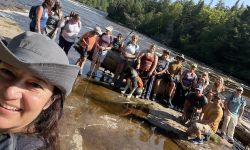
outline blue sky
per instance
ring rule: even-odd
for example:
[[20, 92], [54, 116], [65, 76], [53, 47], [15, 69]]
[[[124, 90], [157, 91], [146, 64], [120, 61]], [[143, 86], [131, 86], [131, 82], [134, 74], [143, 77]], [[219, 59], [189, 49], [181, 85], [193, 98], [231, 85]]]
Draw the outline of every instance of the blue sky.
[[[234, 5], [237, 0], [224, 0], [225, 5], [230, 7]], [[250, 0], [240, 0], [240, 4], [239, 2], [240, 6], [243, 1], [245, 6], [247, 5], [250, 6]], [[218, 1], [219, 0], [213, 0], [212, 6], [216, 5]], [[209, 4], [211, 1], [212, 0], [204, 0], [206, 4]], [[193, 1], [197, 2], [200, 0], [195, 0]]]

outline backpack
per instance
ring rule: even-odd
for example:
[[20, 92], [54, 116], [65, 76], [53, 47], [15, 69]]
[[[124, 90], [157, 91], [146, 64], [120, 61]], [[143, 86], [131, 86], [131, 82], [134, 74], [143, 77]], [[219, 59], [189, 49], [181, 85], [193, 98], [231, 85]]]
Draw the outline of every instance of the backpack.
[[37, 7], [41, 6], [39, 5], [35, 5], [37, 6], [32, 6], [30, 9], [29, 13], [29, 17], [32, 21], [34, 19], [36, 15], [36, 11]]

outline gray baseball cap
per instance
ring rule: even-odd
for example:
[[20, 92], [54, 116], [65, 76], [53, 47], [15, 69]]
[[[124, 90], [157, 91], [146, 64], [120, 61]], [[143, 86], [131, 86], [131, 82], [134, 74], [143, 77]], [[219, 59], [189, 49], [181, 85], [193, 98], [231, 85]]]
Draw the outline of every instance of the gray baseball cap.
[[64, 51], [53, 41], [47, 37], [38, 33], [27, 31], [13, 38], [10, 42], [7, 47], [0, 41], [0, 60], [15, 67], [26, 70], [32, 73], [36, 76], [50, 83], [60, 89], [64, 93], [65, 93], [67, 97], [70, 93], [75, 80], [79, 71], [79, 67], [75, 65], [70, 65], [67, 57]]

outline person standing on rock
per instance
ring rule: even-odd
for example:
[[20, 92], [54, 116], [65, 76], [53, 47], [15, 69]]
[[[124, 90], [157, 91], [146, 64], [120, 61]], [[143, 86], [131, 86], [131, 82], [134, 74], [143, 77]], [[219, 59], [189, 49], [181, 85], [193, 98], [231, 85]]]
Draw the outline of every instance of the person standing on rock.
[[[200, 120], [194, 123], [188, 128], [187, 133], [189, 135], [195, 134], [196, 136], [196, 138], [192, 139], [191, 140], [192, 143], [197, 144], [203, 144], [203, 141], [208, 141], [211, 134], [215, 134], [216, 133], [220, 122], [223, 116], [223, 111], [221, 105], [223, 99], [224, 99], [222, 95], [218, 93], [216, 93], [215, 95], [214, 93], [213, 100], [215, 102], [207, 104], [202, 111], [201, 115]], [[201, 135], [204, 135], [204, 139], [202, 139]]]
[[112, 34], [113, 27], [112, 26], [108, 26], [104, 29], [106, 29], [106, 32], [101, 35], [98, 39], [96, 44], [96, 48], [95, 48], [91, 63], [90, 70], [87, 75], [95, 77], [97, 75], [97, 71], [99, 68], [101, 64], [104, 60], [108, 52], [108, 51], [112, 49], [112, 45], [113, 41]]
[[7, 47], [0, 41], [0, 150], [32, 150], [37, 149], [56, 150], [60, 150], [59, 135], [59, 128], [58, 130], [59, 121], [62, 115], [65, 97], [69, 95], [80, 67], [74, 65], [70, 65], [67, 57], [60, 47], [50, 39], [44, 35], [28, 31], [13, 38], [10, 42]]
[[245, 105], [246, 107], [246, 102], [244, 98], [242, 97], [243, 89], [242, 87], [237, 87], [235, 92], [228, 98], [230, 99], [226, 99], [224, 106], [225, 106], [224, 113], [224, 120], [223, 122], [221, 135], [223, 138], [226, 134], [228, 137], [228, 142], [230, 143], [234, 143], [234, 139], [233, 139], [235, 128], [238, 122], [240, 122], [242, 118], [244, 111]]
[[53, 3], [51, 0], [44, 0], [44, 1], [41, 6], [32, 6], [30, 12], [29, 11], [29, 16], [31, 20], [30, 25], [30, 31], [35, 32], [37, 32], [42, 34], [46, 34], [46, 25]]
[[46, 24], [46, 28], [47, 36], [51, 38], [53, 40], [55, 40], [57, 36], [58, 31], [63, 20], [63, 14], [62, 9], [59, 2], [56, 2], [51, 11], [51, 14], [50, 14]]
[[148, 89], [146, 99], [150, 97], [152, 89], [153, 89], [152, 100], [154, 101], [156, 100], [156, 96], [158, 92], [158, 90], [160, 86], [161, 81], [164, 80], [165, 74], [168, 73], [168, 68], [170, 61], [169, 59], [170, 53], [168, 50], [163, 50], [163, 54], [159, 57], [157, 65], [155, 71], [154, 70], [153, 74], [150, 85], [151, 85]]
[[98, 38], [98, 36], [102, 34], [102, 32], [100, 27], [95, 27], [95, 29], [84, 34], [80, 39], [78, 44], [81, 45], [77, 47], [76, 45], [75, 49], [79, 52], [80, 55], [80, 58], [76, 61], [76, 65], [80, 66], [81, 70], [80, 68], [79, 75], [83, 74], [82, 73], [83, 69], [84, 66], [88, 56], [91, 51], [96, 43], [96, 42]]
[[131, 38], [131, 42], [130, 40], [121, 50], [121, 52], [120, 56], [121, 62], [117, 65], [115, 73], [113, 79], [114, 85], [119, 87], [121, 82], [122, 82], [124, 76], [122, 72], [130, 66], [134, 66], [136, 58], [138, 57], [139, 51], [140, 50], [139, 47], [138, 42], [139, 38], [138, 35], [134, 34]]
[[71, 47], [74, 43], [77, 38], [79, 31], [80, 33], [81, 28], [81, 24], [80, 17], [79, 15], [72, 12], [71, 12], [70, 16], [65, 19], [64, 23], [62, 23], [61, 28], [62, 26], [61, 33], [59, 39], [59, 46], [63, 49], [67, 56]]
[[149, 80], [153, 74], [153, 72], [154, 72], [158, 62], [158, 57], [155, 52], [156, 50], [156, 45], [152, 43], [147, 51], [140, 54], [139, 55], [137, 59], [137, 68], [139, 75], [142, 79], [143, 81], [144, 89], [142, 94], [142, 98], [147, 98], [146, 95], [146, 93], [149, 87]]

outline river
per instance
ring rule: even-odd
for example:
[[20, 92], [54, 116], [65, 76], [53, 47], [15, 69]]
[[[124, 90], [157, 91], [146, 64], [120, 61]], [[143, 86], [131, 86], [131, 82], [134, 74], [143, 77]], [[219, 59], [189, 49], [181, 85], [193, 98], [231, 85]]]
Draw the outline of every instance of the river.
[[[178, 144], [173, 142], [170, 138], [156, 130], [147, 123], [137, 118], [120, 116], [124, 113], [124, 109], [123, 105], [117, 105], [117, 102], [123, 102], [124, 97], [121, 97], [118, 93], [101, 86], [83, 81], [79, 79], [75, 86], [74, 93], [66, 100], [64, 116], [62, 120], [61, 133], [62, 149], [75, 149], [100, 150], [104, 149], [111, 150], [121, 149], [119, 150], [136, 149], [151, 150], [172, 149], [174, 150], [182, 148]], [[87, 7], [73, 1], [62, 0], [63, 10], [66, 15], [73, 11], [79, 14], [83, 25], [81, 30], [81, 34], [91, 29], [96, 26], [100, 26], [103, 30], [105, 26], [112, 25], [114, 28], [113, 36], [118, 34], [116, 33], [122, 33], [125, 37], [132, 32], [131, 30], [108, 20], [103, 13], [97, 12], [93, 9]], [[43, 1], [33, 0], [15, 0], [26, 9], [24, 12], [16, 11], [0, 11], [0, 15], [16, 21], [23, 30], [29, 30], [29, 24], [28, 11], [31, 5], [36, 5], [41, 3]], [[212, 69], [199, 62], [199, 71], [209, 71], [212, 82], [216, 76], [221, 75], [225, 78], [226, 84], [230, 91], [235, 85], [239, 81]], [[163, 45], [141, 34], [138, 33], [140, 38], [140, 44], [141, 49], [147, 49], [151, 43], [156, 43], [160, 48], [164, 48]], [[71, 49], [68, 56], [71, 63], [74, 63], [79, 56], [77, 52]], [[250, 123], [249, 100], [247, 97], [248, 105], [244, 120]], [[241, 84], [245, 90], [245, 96], [250, 97], [249, 87], [245, 84]], [[89, 68], [89, 61], [84, 70], [85, 75]], [[190, 58], [188, 58], [187, 64], [194, 61]], [[176, 55], [176, 52], [172, 51], [172, 55]]]

